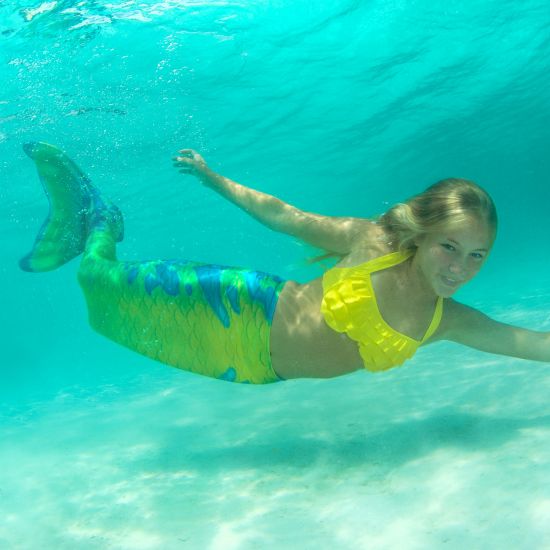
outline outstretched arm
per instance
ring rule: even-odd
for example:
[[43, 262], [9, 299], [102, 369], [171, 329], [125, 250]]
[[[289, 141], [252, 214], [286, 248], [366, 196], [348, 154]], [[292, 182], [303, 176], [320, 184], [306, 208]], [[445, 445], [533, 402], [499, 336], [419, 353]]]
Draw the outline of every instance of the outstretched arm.
[[496, 321], [479, 311], [452, 300], [446, 300], [442, 331], [439, 338], [450, 340], [483, 351], [496, 354], [511, 356], [534, 361], [550, 362], [550, 332], [540, 332], [521, 328]]
[[372, 227], [372, 222], [366, 219], [347, 217], [330, 217], [303, 211], [272, 196], [242, 185], [218, 174], [211, 170], [201, 156], [191, 149], [183, 149], [174, 160], [174, 166], [180, 169], [180, 172], [194, 175], [206, 186], [214, 190], [222, 196], [249, 214], [258, 221], [273, 230], [291, 235], [318, 248], [341, 254], [348, 254], [358, 238]]

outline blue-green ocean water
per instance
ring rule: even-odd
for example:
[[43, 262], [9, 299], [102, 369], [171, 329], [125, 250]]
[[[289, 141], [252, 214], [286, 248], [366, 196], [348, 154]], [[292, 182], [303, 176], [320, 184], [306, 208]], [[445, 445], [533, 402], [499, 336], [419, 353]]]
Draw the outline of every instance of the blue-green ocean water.
[[48, 206], [33, 167], [20, 146], [27, 141], [44, 140], [64, 148], [125, 213], [126, 236], [118, 255], [125, 258], [181, 258], [257, 268], [302, 281], [320, 274], [303, 261], [319, 252], [269, 231], [171, 166], [171, 157], [180, 147], [195, 147], [219, 172], [305, 209], [331, 215], [371, 216], [447, 175], [476, 179], [493, 195], [501, 216], [499, 236], [486, 268], [458, 297], [502, 320], [550, 331], [549, 229], [550, 181], [550, 10], [546, 1], [319, 1], [66, 1], [0, 0], [0, 268], [1, 336], [0, 544], [8, 548], [308, 548], [477, 547], [505, 547], [550, 547], [549, 401], [549, 366], [487, 356], [442, 343], [422, 351], [407, 367], [378, 377], [361, 373], [330, 382], [300, 381], [259, 388], [239, 387], [197, 377], [153, 363], [102, 339], [91, 331], [75, 277], [76, 261], [53, 273], [31, 274], [20, 272], [16, 261], [29, 250]]

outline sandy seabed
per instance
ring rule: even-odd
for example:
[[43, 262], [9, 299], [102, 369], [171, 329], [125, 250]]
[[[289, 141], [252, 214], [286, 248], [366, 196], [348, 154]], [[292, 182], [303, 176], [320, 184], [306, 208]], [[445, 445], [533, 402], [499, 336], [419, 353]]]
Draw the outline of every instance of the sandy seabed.
[[449, 344], [440, 344], [423, 349], [406, 367], [378, 375], [361, 372], [334, 380], [299, 380], [264, 386], [238, 385], [206, 379], [136, 359], [138, 374], [131, 385], [65, 389], [55, 400], [5, 411], [1, 423], [0, 488], [0, 547], [14, 549], [114, 549], [391, 548], [550, 548], [550, 375], [545, 365], [478, 354]]

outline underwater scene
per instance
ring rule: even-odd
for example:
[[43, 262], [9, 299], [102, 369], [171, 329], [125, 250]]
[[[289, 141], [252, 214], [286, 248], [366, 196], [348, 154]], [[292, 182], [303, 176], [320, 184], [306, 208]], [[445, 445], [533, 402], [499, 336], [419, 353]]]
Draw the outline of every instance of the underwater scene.
[[[59, 200], [35, 166], [39, 141], [66, 153], [65, 168], [88, 190], [96, 186], [124, 218], [124, 237], [116, 246], [126, 283], [141, 282], [147, 294], [184, 295], [203, 289], [206, 304], [226, 328], [240, 309], [232, 281], [240, 276], [249, 300], [259, 305], [246, 326], [251, 340], [265, 338], [263, 317], [270, 323], [280, 280], [306, 282], [321, 276], [329, 263], [308, 261], [326, 252], [265, 226], [190, 175], [180, 173], [172, 161], [181, 149], [197, 150], [215, 172], [307, 211], [329, 216], [373, 218], [439, 180], [452, 176], [474, 180], [492, 195], [499, 213], [498, 237], [480, 274], [457, 293], [455, 298], [504, 323], [550, 332], [550, 12], [547, 1], [306, 0], [120, 0], [0, 0], [0, 273], [2, 359], [0, 370], [0, 547], [7, 549], [212, 549], [550, 549], [550, 363], [489, 354], [445, 341], [424, 347], [404, 366], [383, 372], [359, 371], [333, 378], [299, 378], [271, 384], [237, 384], [230, 368], [212, 378], [165, 365], [160, 353], [136, 353], [98, 334], [94, 315], [108, 314], [112, 305], [107, 294], [95, 312], [87, 309], [78, 248], [54, 269], [34, 273], [28, 256], [45, 220], [57, 222], [47, 203]], [[201, 353], [215, 359], [221, 345], [208, 333]], [[218, 267], [200, 271], [199, 263], [242, 268], [239, 276]], [[173, 275], [183, 264], [196, 269], [191, 279]], [[219, 304], [220, 285], [227, 284], [228, 307]], [[134, 262], [149, 261], [143, 274]]]

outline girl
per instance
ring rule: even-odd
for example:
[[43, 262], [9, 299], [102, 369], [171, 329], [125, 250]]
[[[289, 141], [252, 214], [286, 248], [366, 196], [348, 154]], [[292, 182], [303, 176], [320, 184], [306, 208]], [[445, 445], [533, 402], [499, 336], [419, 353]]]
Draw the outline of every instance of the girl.
[[550, 333], [532, 331], [501, 323], [452, 299], [453, 294], [476, 275], [486, 260], [497, 234], [497, 214], [490, 196], [472, 181], [453, 178], [443, 180], [375, 219], [327, 217], [302, 211], [271, 196], [240, 185], [210, 170], [201, 156], [188, 148], [173, 159], [175, 168], [192, 175], [268, 227], [293, 236], [341, 257], [341, 261], [319, 278], [302, 285], [261, 272], [183, 261], [126, 262], [116, 260], [116, 242], [122, 240], [122, 217], [116, 207], [106, 201], [76, 165], [61, 150], [44, 143], [27, 144], [24, 149], [34, 161], [50, 201], [50, 213], [30, 254], [21, 260], [21, 267], [28, 271], [53, 270], [83, 252], [78, 278], [87, 300], [91, 327], [109, 338], [154, 359], [190, 371], [230, 381], [264, 384], [290, 378], [339, 376], [362, 368], [375, 372], [398, 366], [414, 355], [418, 347], [444, 338], [487, 352], [550, 363]]

